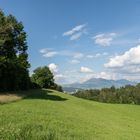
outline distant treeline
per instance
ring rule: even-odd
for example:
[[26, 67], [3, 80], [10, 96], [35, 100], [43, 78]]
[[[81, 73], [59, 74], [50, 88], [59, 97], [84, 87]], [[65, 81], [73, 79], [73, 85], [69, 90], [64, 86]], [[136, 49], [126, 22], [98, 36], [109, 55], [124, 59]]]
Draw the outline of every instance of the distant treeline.
[[135, 85], [137, 86], [127, 85], [124, 87], [116, 88], [113, 86], [110, 88], [103, 88], [99, 90], [99, 89], [80, 90], [73, 94], [75, 96], [81, 98], [97, 101], [101, 102], [110, 103], [114, 103], [131, 104], [140, 104], [140, 84]]

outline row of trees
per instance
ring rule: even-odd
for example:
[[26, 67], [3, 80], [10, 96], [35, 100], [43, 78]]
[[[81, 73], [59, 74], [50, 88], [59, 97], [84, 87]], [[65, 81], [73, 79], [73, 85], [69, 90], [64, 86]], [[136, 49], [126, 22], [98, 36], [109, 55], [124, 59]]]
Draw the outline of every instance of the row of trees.
[[109, 103], [115, 103], [132, 104], [140, 104], [140, 84], [135, 85], [137, 86], [127, 85], [124, 87], [116, 88], [113, 86], [110, 88], [104, 88], [100, 90], [98, 89], [81, 90], [80, 90], [73, 94], [74, 96], [86, 99], [102, 102]]
[[24, 27], [22, 23], [23, 22], [18, 22], [16, 18], [14, 16], [10, 15], [6, 16], [0, 9], [0, 91], [24, 90], [31, 88], [50, 88], [62, 91], [62, 87], [57, 85], [54, 81], [54, 77], [48, 67], [40, 67], [35, 70], [34, 73], [30, 79], [29, 74], [29, 70], [30, 65], [28, 61], [28, 55], [27, 50], [28, 48], [26, 39], [27, 37], [25, 30], [24, 32]]

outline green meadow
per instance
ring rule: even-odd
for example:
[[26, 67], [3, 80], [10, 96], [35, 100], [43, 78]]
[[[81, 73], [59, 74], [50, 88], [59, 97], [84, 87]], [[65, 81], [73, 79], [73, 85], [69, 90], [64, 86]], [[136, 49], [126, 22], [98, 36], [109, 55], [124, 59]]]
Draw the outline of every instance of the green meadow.
[[[140, 106], [136, 105], [118, 104], [108, 104], [91, 101], [82, 99], [69, 95], [59, 92], [51, 90], [47, 90], [33, 90], [26, 92], [27, 97], [23, 96], [23, 98], [19, 100], [12, 102], [5, 102], [0, 104], [0, 140], [140, 140]], [[21, 95], [25, 94], [25, 92], [22, 92]]]

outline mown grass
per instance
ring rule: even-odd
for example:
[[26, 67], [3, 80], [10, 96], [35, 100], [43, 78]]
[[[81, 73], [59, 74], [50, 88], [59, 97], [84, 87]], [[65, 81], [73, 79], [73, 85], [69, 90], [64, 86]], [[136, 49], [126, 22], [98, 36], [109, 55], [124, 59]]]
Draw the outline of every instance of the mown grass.
[[136, 105], [107, 104], [81, 99], [68, 95], [58, 92], [50, 90], [31, 90], [33, 91], [28, 91], [27, 96], [22, 100], [8, 104], [0, 105], [0, 140], [140, 140], [140, 106]]

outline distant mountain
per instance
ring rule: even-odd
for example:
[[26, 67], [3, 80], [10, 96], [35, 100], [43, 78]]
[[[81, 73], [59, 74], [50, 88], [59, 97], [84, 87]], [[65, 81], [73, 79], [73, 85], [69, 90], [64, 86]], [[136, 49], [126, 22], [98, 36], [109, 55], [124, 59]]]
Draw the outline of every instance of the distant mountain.
[[90, 79], [82, 83], [75, 83], [67, 85], [64, 85], [63, 87], [64, 91], [71, 92], [73, 92], [79, 89], [99, 89], [107, 87], [116, 86], [114, 87], [119, 87], [127, 85], [135, 85], [138, 83], [136, 82], [135, 82], [123, 79], [117, 80], [109, 80], [101, 78], [93, 78], [91, 79]]

